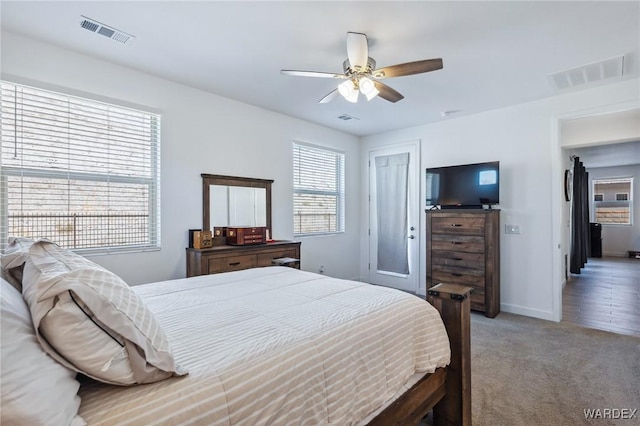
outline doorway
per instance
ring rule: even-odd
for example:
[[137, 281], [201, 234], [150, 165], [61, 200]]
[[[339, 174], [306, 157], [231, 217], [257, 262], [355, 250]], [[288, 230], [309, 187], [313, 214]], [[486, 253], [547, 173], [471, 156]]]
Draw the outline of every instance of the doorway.
[[579, 273], [570, 274], [562, 292], [562, 321], [580, 326], [640, 337], [640, 260], [629, 256], [629, 252], [640, 248], [640, 215], [632, 203], [640, 198], [640, 192], [633, 188], [634, 177], [640, 177], [640, 141], [600, 144], [572, 148], [570, 152], [563, 150], [563, 155], [570, 153], [579, 156], [589, 174], [588, 189], [590, 232], [590, 255]]
[[369, 250], [368, 279], [369, 283], [398, 289], [416, 294], [419, 286], [419, 141], [391, 146], [369, 151]]

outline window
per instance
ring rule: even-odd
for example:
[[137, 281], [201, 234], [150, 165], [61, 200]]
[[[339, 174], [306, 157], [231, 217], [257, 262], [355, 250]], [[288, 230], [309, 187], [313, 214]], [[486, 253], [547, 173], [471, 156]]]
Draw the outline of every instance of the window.
[[294, 203], [294, 235], [322, 234], [344, 232], [344, 167], [345, 157], [343, 153], [328, 149], [294, 142], [293, 147]]
[[91, 250], [101, 252], [155, 248], [160, 246], [159, 215], [160, 116], [151, 113], [2, 81], [1, 85], [2, 131], [0, 163], [0, 195], [2, 203], [0, 229], [1, 245], [6, 245], [6, 236], [42, 237], [50, 239], [65, 248]]
[[610, 178], [608, 179], [593, 179], [594, 206], [594, 211], [595, 221], [603, 224], [614, 225], [631, 225], [632, 211], [632, 192], [633, 178]]

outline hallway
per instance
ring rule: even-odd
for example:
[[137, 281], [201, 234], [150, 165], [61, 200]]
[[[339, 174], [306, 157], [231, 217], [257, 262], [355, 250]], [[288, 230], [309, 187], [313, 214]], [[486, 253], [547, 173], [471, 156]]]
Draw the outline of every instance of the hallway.
[[563, 322], [575, 324], [591, 328], [640, 337], [640, 259], [607, 257], [605, 258], [589, 258], [581, 274], [572, 274], [563, 291]]

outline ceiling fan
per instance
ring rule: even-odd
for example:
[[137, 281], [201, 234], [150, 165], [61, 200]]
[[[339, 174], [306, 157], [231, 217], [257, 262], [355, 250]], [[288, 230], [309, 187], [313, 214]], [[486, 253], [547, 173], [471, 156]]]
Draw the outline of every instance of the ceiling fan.
[[328, 103], [341, 94], [348, 102], [356, 103], [360, 92], [369, 100], [377, 96], [394, 103], [400, 101], [405, 96], [378, 80], [387, 78], [405, 76], [438, 70], [443, 68], [442, 58], [423, 60], [399, 64], [377, 69], [375, 60], [368, 56], [368, 43], [366, 35], [362, 33], [347, 32], [347, 58], [343, 64], [344, 74], [310, 71], [288, 70], [281, 70], [282, 74], [307, 77], [332, 78], [346, 80], [334, 90], [321, 99], [318, 103]]

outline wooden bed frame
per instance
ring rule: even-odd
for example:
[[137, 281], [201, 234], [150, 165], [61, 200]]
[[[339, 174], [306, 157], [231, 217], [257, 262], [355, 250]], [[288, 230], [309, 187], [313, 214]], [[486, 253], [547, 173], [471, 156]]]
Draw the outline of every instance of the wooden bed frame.
[[406, 425], [417, 425], [430, 410], [434, 410], [434, 425], [445, 425], [466, 426], [471, 425], [471, 381], [470, 348], [470, 298], [471, 288], [452, 284], [439, 284], [429, 289], [427, 299], [440, 312], [449, 337], [451, 349], [451, 363], [445, 368], [439, 368], [433, 373], [427, 374], [380, 413], [368, 424], [371, 426]]

